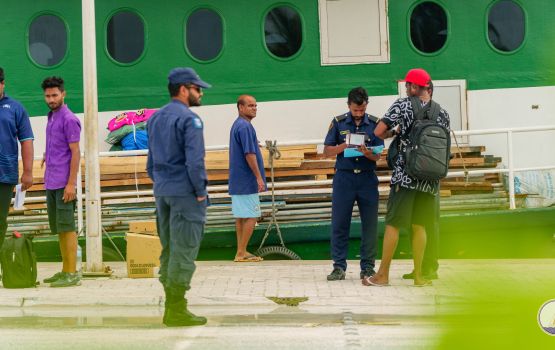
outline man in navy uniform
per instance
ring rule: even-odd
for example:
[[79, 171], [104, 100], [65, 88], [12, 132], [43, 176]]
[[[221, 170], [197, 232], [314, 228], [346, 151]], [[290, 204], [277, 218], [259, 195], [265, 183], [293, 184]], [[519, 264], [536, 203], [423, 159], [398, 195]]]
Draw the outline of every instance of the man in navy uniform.
[[203, 236], [204, 225], [206, 220], [207, 194], [207, 178], [204, 159], [205, 155], [202, 120], [188, 107], [201, 106], [202, 89], [211, 87], [208, 83], [204, 82], [192, 68], [176, 68], [170, 71], [168, 78], [168, 89], [172, 100], [153, 115], [148, 121], [149, 149], [147, 167], [148, 174], [153, 181], [157, 212], [157, 225], [162, 247], [160, 259], [160, 281], [164, 288], [166, 299], [163, 323], [168, 326], [182, 326], [201, 325], [206, 323], [206, 318], [197, 316], [188, 311], [185, 296], [186, 291], [190, 289], [190, 284], [195, 268], [194, 262], [197, 256]]
[[[377, 252], [377, 221], [379, 196], [378, 191], [378, 179], [375, 173], [376, 161], [380, 159], [380, 155], [384, 141], [374, 136], [374, 130], [379, 119], [366, 113], [368, 102], [368, 93], [361, 87], [356, 87], [349, 92], [347, 104], [350, 112], [335, 117], [331, 123], [324, 144], [324, 153], [327, 157], [336, 156], [336, 172], [333, 180], [332, 213], [331, 253], [334, 263], [332, 272], [326, 277], [330, 281], [345, 279], [345, 273], [347, 266], [348, 245], [353, 206], [356, 200], [358, 206], [361, 220], [360, 273], [360, 278], [368, 277], [374, 274], [375, 259]], [[355, 149], [348, 148], [347, 137], [351, 134], [363, 135], [365, 142]]]

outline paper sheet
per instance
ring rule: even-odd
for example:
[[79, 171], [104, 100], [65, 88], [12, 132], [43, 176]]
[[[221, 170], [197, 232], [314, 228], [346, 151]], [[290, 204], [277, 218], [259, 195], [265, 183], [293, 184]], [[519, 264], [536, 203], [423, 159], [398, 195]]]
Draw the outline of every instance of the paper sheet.
[[24, 205], [26, 192], [21, 190], [22, 185], [18, 184], [15, 188], [16, 188], [16, 192], [14, 202], [13, 209], [16, 210], [23, 210], [25, 209], [23, 205]]
[[356, 134], [352, 133], [347, 135], [347, 143], [348, 145], [352, 145], [359, 146], [364, 144], [365, 140], [365, 134]]
[[363, 156], [363, 154], [355, 148], [346, 148], [344, 151], [344, 157], [358, 157]]
[[[363, 153], [357, 150], [359, 149], [356, 148], [346, 148], [344, 151], [344, 157], [358, 157], [363, 156]], [[379, 154], [383, 152], [384, 146], [374, 146], [376, 147], [372, 147], [368, 148], [374, 153], [372, 154]]]

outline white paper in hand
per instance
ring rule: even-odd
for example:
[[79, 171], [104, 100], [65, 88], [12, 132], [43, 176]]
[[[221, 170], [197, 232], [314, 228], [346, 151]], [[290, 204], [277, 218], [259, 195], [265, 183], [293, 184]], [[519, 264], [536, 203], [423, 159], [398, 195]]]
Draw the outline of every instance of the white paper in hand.
[[24, 204], [26, 192], [21, 190], [22, 185], [18, 184], [17, 186], [16, 184], [16, 191], [13, 208], [15, 210], [24, 210]]
[[365, 135], [363, 134], [354, 134], [352, 133], [347, 135], [347, 144], [349, 145], [360, 146], [364, 144], [365, 140]]

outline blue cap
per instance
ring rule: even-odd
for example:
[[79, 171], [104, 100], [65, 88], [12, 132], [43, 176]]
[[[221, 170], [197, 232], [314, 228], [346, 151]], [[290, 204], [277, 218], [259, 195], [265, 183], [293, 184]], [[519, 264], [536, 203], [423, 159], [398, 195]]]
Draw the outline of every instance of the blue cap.
[[193, 84], [202, 88], [210, 88], [211, 85], [201, 80], [199, 75], [192, 68], [188, 67], [179, 67], [171, 70], [168, 76], [169, 83], [174, 84]]

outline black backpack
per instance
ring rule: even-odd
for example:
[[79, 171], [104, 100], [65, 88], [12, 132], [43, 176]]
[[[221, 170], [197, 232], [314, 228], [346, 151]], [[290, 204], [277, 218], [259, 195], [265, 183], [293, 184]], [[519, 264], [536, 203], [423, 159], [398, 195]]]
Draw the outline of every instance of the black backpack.
[[33, 251], [32, 237], [27, 235], [23, 235], [15, 231], [12, 236], [7, 237], [0, 251], [0, 258], [2, 277], [2, 281], [4, 288], [24, 288], [35, 287], [37, 284], [37, 264], [35, 252]]
[[415, 119], [408, 132], [408, 138], [410, 142], [405, 154], [405, 169], [407, 174], [414, 178], [421, 180], [439, 180], [443, 178], [447, 175], [449, 168], [451, 140], [449, 130], [436, 122], [441, 109], [440, 105], [433, 101], [431, 101], [423, 108], [418, 97], [410, 97], [413, 108]]

